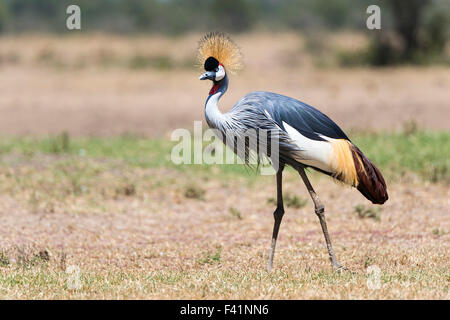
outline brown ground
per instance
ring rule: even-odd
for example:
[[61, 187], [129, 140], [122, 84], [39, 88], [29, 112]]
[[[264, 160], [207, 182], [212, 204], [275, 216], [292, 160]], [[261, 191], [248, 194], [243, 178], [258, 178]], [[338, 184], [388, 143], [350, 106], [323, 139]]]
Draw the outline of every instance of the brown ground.
[[[208, 179], [195, 182], [207, 191], [203, 200], [185, 198], [182, 189], [186, 176], [172, 171], [150, 169], [127, 173], [142, 182], [134, 195], [109, 198], [103, 194], [100, 209], [81, 197], [67, 198], [63, 207], [54, 207], [49, 211], [30, 203], [26, 195], [1, 196], [0, 248], [9, 248], [6, 253], [12, 260], [9, 268], [0, 269], [0, 296], [18, 298], [213, 298], [312, 298], [439, 299], [448, 298], [450, 231], [449, 199], [450, 189], [431, 184], [389, 185], [390, 199], [379, 213], [380, 220], [358, 217], [353, 208], [358, 204], [368, 204], [357, 191], [331, 183], [327, 178], [313, 181], [326, 206], [327, 218], [337, 257], [354, 273], [335, 274], [331, 270], [320, 226], [310, 201], [302, 208], [288, 208], [282, 224], [273, 273], [267, 275], [265, 267], [271, 235], [273, 204], [268, 204], [268, 199], [274, 196], [273, 178], [263, 178], [251, 186], [238, 179], [224, 182]], [[285, 192], [309, 200], [297, 175], [291, 172], [286, 175]], [[75, 266], [82, 271], [82, 287], [76, 290], [67, 290], [69, 266]], [[368, 287], [366, 270], [370, 265], [381, 269], [381, 283], [378, 289]], [[50, 252], [50, 261], [42, 265], [29, 264], [22, 269], [19, 263], [44, 250]], [[164, 180], [164, 186], [150, 188], [143, 185], [144, 181], [156, 185]], [[219, 251], [218, 261], [210, 258]], [[8, 278], [16, 279], [9, 284]]]
[[[77, 135], [110, 135], [130, 132], [148, 135], [163, 135], [178, 127], [192, 128], [192, 121], [203, 119], [203, 107], [210, 84], [198, 81], [199, 70], [192, 69], [198, 35], [171, 39], [156, 37], [121, 38], [97, 35], [90, 37], [74, 37], [66, 38], [31, 36], [0, 39], [2, 61], [0, 83], [0, 134], [35, 134], [58, 133], [65, 130]], [[450, 107], [449, 103], [450, 81], [450, 69], [441, 67], [382, 69], [364, 69], [316, 68], [312, 62], [312, 54], [305, 49], [305, 39], [291, 34], [271, 35], [243, 35], [236, 39], [245, 55], [246, 69], [238, 75], [232, 76], [229, 91], [222, 102], [224, 112], [247, 92], [258, 90], [273, 91], [300, 99], [322, 110], [344, 128], [371, 130], [396, 129], [413, 120], [423, 127], [435, 129], [449, 129]], [[148, 68], [141, 70], [129, 69], [130, 61], [141, 56], [171, 59], [174, 68]], [[342, 36], [339, 44], [347, 49], [358, 45], [362, 39]]]

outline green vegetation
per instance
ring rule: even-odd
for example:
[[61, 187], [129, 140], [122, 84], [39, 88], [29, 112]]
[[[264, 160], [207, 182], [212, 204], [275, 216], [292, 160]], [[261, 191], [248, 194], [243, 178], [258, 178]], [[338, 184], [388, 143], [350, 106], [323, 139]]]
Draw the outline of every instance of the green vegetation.
[[[260, 0], [168, 0], [164, 1], [152, 0], [130, 0], [126, 1], [106, 0], [79, 0], [75, 3], [82, 8], [83, 18], [82, 29], [92, 31], [104, 30], [119, 32], [148, 31], [178, 33], [193, 30], [205, 30], [219, 28], [237, 32], [245, 31], [262, 25], [273, 28], [289, 28], [293, 29], [308, 28], [358, 28], [365, 27], [366, 8], [373, 3], [381, 6], [382, 10], [395, 13], [402, 10], [407, 12], [397, 24], [400, 26], [407, 25], [410, 13], [416, 13], [413, 17], [417, 17], [418, 10], [427, 11], [430, 7], [436, 11], [446, 12], [446, 0], [410, 0], [407, 5], [401, 0], [391, 0], [392, 4], [386, 4], [381, 1], [355, 0], [294, 0], [282, 1]], [[6, 0], [0, 4], [0, 31], [21, 31], [26, 30], [65, 31], [66, 7], [74, 2], [66, 0], [42, 0], [38, 1], [20, 0]], [[389, 22], [394, 19], [387, 13], [382, 22]]]
[[380, 215], [381, 207], [366, 207], [365, 205], [359, 204], [355, 207], [355, 212], [358, 214], [359, 218], [363, 219], [368, 218], [373, 219], [376, 221], [380, 221], [381, 219]]
[[[79, 0], [75, 2], [82, 10], [82, 29], [92, 31], [135, 32], [153, 32], [180, 33], [193, 30], [200, 30], [223, 29], [236, 32], [246, 31], [259, 26], [263, 24], [272, 28], [280, 28], [329, 27], [333, 28], [346, 27], [360, 27], [364, 19], [367, 0], [336, 0], [332, 2], [324, 0], [294, 0], [284, 1], [258, 0], [169, 0], [165, 1], [151, 0], [130, 0], [126, 1], [106, 0]], [[0, 31], [14, 31], [35, 30], [59, 32], [65, 31], [66, 7], [74, 2], [63, 0], [42, 0], [38, 1], [20, 0], [7, 0], [0, 4]]]
[[338, 59], [341, 65], [345, 66], [366, 65], [382, 66], [405, 63], [422, 64], [450, 63], [449, 57], [445, 53], [445, 47], [449, 36], [450, 14], [448, 5], [441, 1], [421, 0], [412, 0], [408, 1], [398, 0], [389, 0], [391, 1], [378, 3], [381, 8], [382, 15], [382, 25], [383, 32], [372, 32], [371, 37], [371, 42], [369, 46], [361, 50], [354, 52], [338, 51]]
[[216, 250], [216, 252], [214, 254], [208, 250], [206, 253], [204, 253], [202, 258], [198, 259], [198, 263], [203, 264], [219, 264], [221, 263], [221, 259], [222, 247], [218, 247]]
[[5, 267], [9, 265], [10, 264], [10, 260], [8, 256], [7, 256], [3, 250], [1, 250], [0, 253], [0, 267]]
[[[197, 165], [191, 164], [175, 165], [170, 159], [171, 151], [175, 143], [162, 139], [146, 139], [141, 137], [126, 135], [118, 137], [106, 138], [91, 137], [85, 138], [71, 138], [66, 132], [58, 136], [41, 138], [19, 137], [0, 138], [0, 165], [9, 166], [17, 162], [17, 156], [24, 161], [30, 161], [37, 157], [45, 155], [59, 155], [59, 166], [55, 167], [58, 171], [67, 166], [78, 168], [79, 174], [71, 173], [72, 177], [73, 187], [77, 189], [78, 182], [83, 179], [83, 175], [96, 172], [97, 165], [82, 165], [89, 160], [120, 162], [126, 165], [147, 168], [172, 168], [179, 171], [196, 173], [233, 175], [238, 174], [253, 179], [257, 176], [254, 170], [246, 168], [242, 165]], [[413, 174], [427, 181], [434, 182], [450, 183], [450, 132], [440, 132], [417, 131], [418, 129], [395, 133], [357, 134], [352, 136], [352, 140], [383, 173], [387, 179], [398, 179]], [[127, 186], [130, 182], [124, 182], [124, 189], [120, 193], [134, 193], [132, 184]], [[301, 205], [301, 199], [286, 199], [294, 206]]]
[[[364, 32], [372, 39], [370, 45], [356, 52], [337, 51], [337, 59], [343, 66], [358, 65], [370, 65], [379, 66], [406, 63], [425, 64], [450, 62], [445, 50], [449, 36], [450, 12], [447, 0], [401, 0], [379, 1], [357, 0], [293, 0], [283, 1], [261, 0], [131, 0], [127, 1], [105, 0], [79, 0], [75, 3], [80, 6], [82, 13], [82, 32], [88, 32], [143, 33], [147, 32], [177, 35], [188, 32], [219, 30], [237, 33], [259, 29], [274, 30], [300, 30], [304, 32], [346, 29]], [[0, 4], [0, 33], [37, 32], [66, 33], [66, 8], [73, 2], [61, 0], [6, 0]], [[133, 69], [150, 67], [162, 70], [171, 69], [177, 63], [164, 56], [148, 57], [138, 54], [126, 64]], [[380, 6], [382, 30], [370, 30], [366, 29], [367, 7], [374, 4]], [[68, 67], [50, 52], [43, 52], [40, 62], [63, 68]], [[114, 57], [105, 57], [104, 64], [114, 63]]]
[[400, 178], [410, 173], [415, 173], [426, 181], [437, 182], [450, 183], [450, 132], [436, 132], [416, 131], [414, 132], [392, 133], [366, 134], [360, 135], [354, 137], [353, 141], [369, 158], [373, 163], [381, 169], [386, 177], [393, 179]]
[[233, 207], [232, 207], [228, 210], [230, 210], [231, 215], [239, 220], [242, 220], [243, 218], [241, 212], [237, 209]]
[[[286, 207], [299, 209], [300, 208], [304, 207], [308, 202], [308, 200], [297, 196], [289, 192], [285, 192], [283, 195], [283, 201], [285, 206], [286, 204]], [[276, 199], [272, 197], [267, 200], [268, 205], [269, 204], [276, 205]]]
[[308, 200], [297, 196], [290, 193], [286, 193], [284, 196], [284, 201], [287, 207], [300, 208], [304, 207], [308, 202]]
[[440, 229], [436, 228], [432, 230], [432, 234], [439, 236], [442, 236], [448, 234], [448, 232], [442, 229]]

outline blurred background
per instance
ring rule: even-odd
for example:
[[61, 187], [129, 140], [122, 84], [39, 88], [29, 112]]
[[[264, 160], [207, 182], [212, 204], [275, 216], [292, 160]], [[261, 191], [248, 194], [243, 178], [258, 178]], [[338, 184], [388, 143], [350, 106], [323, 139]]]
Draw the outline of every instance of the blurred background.
[[[450, 195], [450, 1], [446, 0], [60, 0], [0, 0], [0, 298], [145, 298], [276, 299], [280, 298], [385, 299], [448, 299], [450, 217], [448, 208]], [[211, 84], [197, 79], [203, 70], [195, 66], [198, 40], [208, 31], [227, 31], [243, 51], [245, 68], [230, 77], [230, 86], [219, 106], [225, 113], [247, 92], [264, 89], [297, 98], [321, 110], [336, 122], [383, 173], [387, 183], [390, 200], [382, 207], [370, 205], [356, 190], [332, 184], [327, 176], [312, 174], [312, 182], [327, 207], [327, 219], [338, 257], [354, 273], [338, 275], [330, 270], [319, 225], [310, 200], [295, 172], [286, 169], [283, 183], [286, 207], [274, 271], [270, 276], [264, 270], [273, 222], [275, 200], [274, 176], [260, 176], [237, 165], [174, 165], [170, 158], [173, 145], [169, 135], [177, 128], [193, 129], [193, 121], [204, 119], [204, 106]], [[376, 264], [382, 270], [383, 288], [371, 291], [367, 286], [366, 267]], [[66, 29], [67, 5], [76, 3], [81, 9], [81, 30]], [[381, 7], [381, 30], [367, 30], [368, 6], [374, 4]], [[71, 270], [79, 270], [79, 287], [70, 286]]]
[[[287, 0], [283, 1], [229, 0], [144, 0], [121, 1], [117, 0], [80, 1], [82, 31], [69, 31], [66, 27], [66, 7], [74, 1], [44, 0], [40, 1], [7, 0], [0, 2], [0, 67], [2, 71], [0, 107], [5, 116], [0, 119], [0, 130], [13, 134], [67, 132], [79, 135], [104, 135], [131, 132], [147, 135], [163, 135], [177, 127], [189, 125], [202, 117], [207, 88], [196, 80], [199, 72], [195, 67], [197, 41], [204, 32], [225, 31], [231, 33], [243, 51], [246, 69], [231, 80], [231, 89], [223, 103], [225, 111], [245, 93], [255, 90], [275, 91], [295, 97], [315, 106], [327, 113], [345, 128], [395, 129], [410, 121], [429, 128], [448, 128], [449, 48], [448, 42], [450, 7], [447, 0], [381, 1], [357, 0]], [[367, 6], [377, 3], [381, 9], [381, 30], [366, 29]]]

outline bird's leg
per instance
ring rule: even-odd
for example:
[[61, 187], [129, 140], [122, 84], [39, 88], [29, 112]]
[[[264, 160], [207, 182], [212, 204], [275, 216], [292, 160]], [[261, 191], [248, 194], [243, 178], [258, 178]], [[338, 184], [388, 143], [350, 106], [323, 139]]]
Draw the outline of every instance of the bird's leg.
[[267, 266], [267, 271], [269, 272], [272, 270], [274, 254], [275, 252], [276, 243], [280, 225], [284, 214], [284, 210], [282, 192], [282, 172], [285, 166], [280, 164], [280, 168], [277, 172], [276, 178], [277, 182], [277, 206], [274, 212], [274, 223], [272, 239], [270, 251]]
[[346, 268], [341, 265], [337, 260], [333, 250], [330, 238], [327, 227], [325, 216], [325, 210], [324, 206], [313, 188], [303, 168], [300, 168], [298, 171], [303, 180], [314, 203], [315, 207], [315, 212], [319, 219], [326, 242], [327, 247], [331, 262], [332, 265], [335, 270], [346, 270]]

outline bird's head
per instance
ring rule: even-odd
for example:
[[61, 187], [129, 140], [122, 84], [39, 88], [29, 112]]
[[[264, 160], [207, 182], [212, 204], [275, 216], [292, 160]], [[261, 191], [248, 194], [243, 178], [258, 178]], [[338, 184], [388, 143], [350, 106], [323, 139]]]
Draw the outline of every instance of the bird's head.
[[221, 80], [225, 77], [226, 73], [224, 66], [215, 58], [211, 56], [206, 59], [204, 64], [204, 68], [206, 72], [199, 77], [199, 80], [211, 80], [215, 82], [217, 82]]
[[221, 82], [226, 82], [228, 71], [236, 71], [241, 68], [241, 54], [239, 49], [235, 43], [226, 35], [222, 33], [214, 32], [206, 35], [199, 41], [198, 56], [198, 64], [204, 68], [206, 72], [199, 77], [199, 80], [211, 80], [214, 84], [210, 94], [215, 93]]

